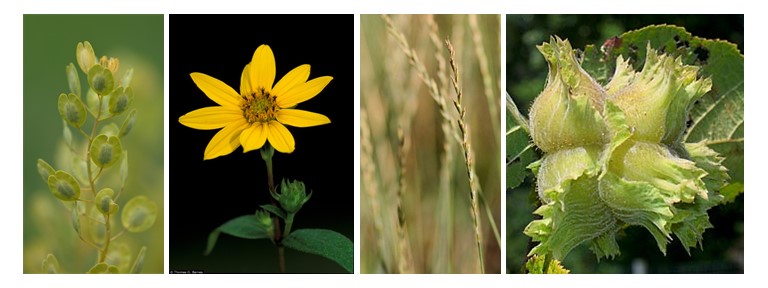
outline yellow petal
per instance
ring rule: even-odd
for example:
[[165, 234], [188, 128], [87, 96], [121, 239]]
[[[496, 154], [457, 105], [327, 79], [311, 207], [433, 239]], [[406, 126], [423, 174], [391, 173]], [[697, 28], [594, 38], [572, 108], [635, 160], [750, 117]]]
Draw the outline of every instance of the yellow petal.
[[250, 64], [250, 70], [251, 88], [255, 90], [261, 88], [265, 89], [265, 91], [270, 92], [273, 84], [276, 72], [275, 71], [275, 59], [272, 51], [268, 45], [262, 45], [258, 47], [253, 56]]
[[226, 84], [219, 80], [205, 74], [195, 72], [190, 74], [190, 75], [197, 86], [213, 101], [222, 106], [240, 107], [241, 97], [236, 91]]
[[237, 120], [229, 124], [217, 133], [211, 140], [206, 148], [204, 155], [204, 159], [207, 160], [229, 154], [240, 146], [240, 142], [239, 137], [242, 131], [247, 128], [249, 124], [243, 119], [241, 120]]
[[267, 136], [270, 143], [277, 151], [284, 153], [292, 153], [295, 148], [295, 143], [294, 139], [292, 135], [287, 128], [278, 122], [274, 121], [270, 121], [268, 124], [268, 134]]
[[192, 111], [180, 117], [179, 122], [184, 125], [191, 128], [203, 130], [218, 129], [226, 126], [230, 123], [243, 118], [242, 110], [227, 106], [214, 106], [210, 107], [206, 107]]
[[243, 70], [241, 77], [240, 88], [240, 94], [243, 95], [248, 95], [253, 93], [253, 91], [250, 84], [250, 64], [247, 64]]
[[312, 98], [322, 91], [333, 78], [329, 76], [323, 76], [311, 80], [295, 87], [284, 94], [277, 94], [277, 104], [282, 108], [289, 108]]
[[297, 67], [292, 70], [285, 75], [274, 87], [271, 94], [276, 95], [281, 95], [287, 93], [291, 89], [306, 82], [309, 76], [310, 72], [310, 65], [305, 64]]
[[266, 141], [268, 133], [266, 125], [260, 122], [256, 122], [242, 132], [240, 136], [240, 142], [244, 149], [244, 153], [250, 151], [261, 148]]
[[322, 114], [315, 113], [302, 110], [292, 109], [282, 109], [277, 112], [277, 120], [282, 123], [288, 125], [298, 127], [308, 127], [331, 123], [330, 122], [330, 119]]

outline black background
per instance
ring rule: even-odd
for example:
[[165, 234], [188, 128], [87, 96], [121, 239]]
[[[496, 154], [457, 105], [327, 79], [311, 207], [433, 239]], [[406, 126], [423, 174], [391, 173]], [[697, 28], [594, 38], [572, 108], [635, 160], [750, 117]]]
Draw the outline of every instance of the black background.
[[[169, 30], [170, 96], [169, 185], [170, 270], [201, 270], [206, 273], [273, 273], [278, 271], [276, 249], [268, 240], [248, 240], [222, 235], [210, 256], [202, 256], [209, 233], [228, 220], [242, 215], [254, 213], [258, 206], [270, 203], [265, 164], [256, 150], [244, 154], [241, 147], [228, 155], [204, 161], [203, 156], [206, 146], [218, 130], [196, 130], [181, 125], [177, 118], [192, 110], [215, 105], [193, 82], [189, 73], [201, 72], [224, 82], [239, 92], [241, 72], [259, 45], [268, 44], [274, 52], [276, 67], [276, 83], [290, 70], [302, 64], [311, 65], [309, 80], [321, 76], [330, 76], [334, 78], [325, 89], [312, 99], [299, 104], [296, 108], [326, 115], [331, 120], [330, 124], [307, 128], [287, 127], [295, 139], [295, 151], [288, 155], [276, 151], [273, 159], [275, 184], [284, 178], [301, 180], [314, 194], [297, 215], [292, 230], [304, 228], [323, 228], [337, 231], [352, 240], [354, 228], [353, 132], [354, 88], [354, 36], [353, 15], [170, 15]], [[287, 272], [314, 273], [345, 273], [341, 267], [327, 259], [286, 249]]]

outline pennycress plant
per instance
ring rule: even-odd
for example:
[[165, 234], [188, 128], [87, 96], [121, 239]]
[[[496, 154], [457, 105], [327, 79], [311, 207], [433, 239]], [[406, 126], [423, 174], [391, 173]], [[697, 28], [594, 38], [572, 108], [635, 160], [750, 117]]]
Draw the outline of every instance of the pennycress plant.
[[[77, 44], [76, 57], [79, 68], [86, 76], [89, 90], [83, 96], [78, 68], [72, 63], [65, 67], [70, 92], [60, 94], [58, 98], [58, 110], [63, 122], [63, 139], [69, 150], [70, 163], [58, 163], [56, 169], [43, 159], [38, 159], [37, 168], [42, 178], [47, 184], [52, 195], [61, 200], [70, 211], [73, 228], [81, 240], [97, 251], [93, 266], [87, 273], [141, 273], [147, 246], [142, 247], [138, 252], [131, 252], [127, 246], [118, 241], [125, 232], [137, 233], [145, 231], [152, 227], [157, 217], [157, 204], [144, 196], [136, 196], [120, 205], [121, 195], [125, 190], [128, 173], [128, 152], [121, 141], [132, 129], [136, 119], [136, 110], [131, 108], [133, 100], [133, 90], [130, 85], [134, 69], [128, 69], [121, 78], [116, 78], [120, 62], [117, 58], [103, 56], [98, 60], [90, 43], [86, 41]], [[52, 253], [42, 261], [42, 273], [75, 273], [63, 269], [67, 263], [60, 263]], [[119, 184], [104, 178], [105, 174], [119, 172]], [[74, 138], [72, 130], [81, 135], [81, 139]]]
[[353, 269], [353, 246], [351, 241], [339, 233], [324, 229], [303, 229], [291, 231], [295, 216], [313, 194], [307, 194], [305, 185], [301, 181], [283, 179], [279, 186], [274, 184], [272, 159], [274, 152], [291, 153], [295, 150], [295, 142], [291, 132], [284, 126], [308, 127], [332, 123], [329, 118], [321, 114], [295, 109], [297, 105], [318, 95], [333, 78], [329, 76], [321, 76], [308, 81], [311, 65], [299, 65], [274, 84], [276, 70], [275, 59], [270, 46], [262, 45], [255, 50], [251, 62], [243, 69], [239, 93], [226, 84], [208, 75], [196, 72], [190, 75], [197, 87], [218, 105], [194, 110], [180, 117], [179, 122], [188, 127], [202, 130], [221, 129], [211, 140], [204, 151], [203, 160], [209, 160], [229, 154], [242, 145], [244, 153], [258, 149], [267, 169], [267, 191], [274, 200], [272, 204], [262, 205], [254, 214], [244, 215], [226, 222], [210, 234], [205, 254], [211, 254], [220, 233], [248, 239], [269, 239], [278, 248], [278, 267], [281, 272], [286, 272], [285, 264], [284, 247], [319, 255], [335, 261], [349, 272]]

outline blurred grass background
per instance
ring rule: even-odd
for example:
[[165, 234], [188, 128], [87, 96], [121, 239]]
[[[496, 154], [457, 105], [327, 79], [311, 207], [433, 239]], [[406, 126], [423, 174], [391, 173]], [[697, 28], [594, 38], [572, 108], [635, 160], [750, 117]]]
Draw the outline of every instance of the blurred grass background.
[[[574, 48], [582, 49], [586, 44], [602, 45], [605, 40], [629, 31], [656, 24], [670, 24], [683, 27], [695, 36], [706, 38], [727, 40], [737, 45], [740, 51], [744, 54], [744, 15], [671, 15], [506, 15], [507, 35], [506, 53], [507, 83], [506, 89], [524, 115], [528, 115], [528, 110], [533, 100], [542, 90], [546, 82], [547, 68], [546, 62], [535, 46], [549, 40], [550, 35], [557, 35], [570, 41]], [[743, 273], [744, 198], [740, 195], [734, 203], [716, 207], [709, 211], [710, 219], [715, 228], [704, 231], [703, 249], [692, 249], [690, 257], [676, 238], [668, 247], [666, 257], [658, 250], [652, 237], [641, 227], [630, 227], [618, 241], [622, 254], [612, 261], [604, 259], [598, 262], [595, 255], [583, 245], [573, 250], [563, 261], [563, 265], [573, 273], [630, 273], [637, 272], [658, 273]], [[533, 218], [533, 212], [538, 205], [532, 175], [528, 175], [524, 183], [515, 189], [506, 191], [507, 211], [506, 219], [507, 247], [507, 273], [520, 273], [527, 253], [535, 244], [521, 232]]]
[[[447, 138], [442, 129], [444, 119], [454, 123], [458, 117], [452, 101], [457, 97], [450, 80], [452, 75], [444, 40], [449, 38], [455, 48], [464, 104], [477, 177], [487, 204], [478, 209], [482, 231], [482, 245], [486, 273], [500, 273], [500, 251], [486, 212], [500, 225], [500, 168], [499, 139], [500, 15], [391, 15], [392, 25], [402, 34], [426, 69], [426, 73], [434, 80], [447, 109], [446, 118], [442, 115], [439, 107], [396, 39], [388, 31], [381, 15], [361, 15], [361, 242], [361, 273], [480, 273], [473, 222], [471, 218], [467, 169], [460, 140]], [[401, 169], [404, 169], [402, 208], [409, 258], [402, 255], [403, 247], [397, 229], [398, 217], [397, 206]], [[402, 149], [398, 136], [399, 128], [403, 131], [406, 150]], [[450, 145], [450, 154], [446, 156], [444, 145]], [[461, 135], [452, 130], [449, 135]]]
[[[105, 55], [119, 58], [120, 64], [117, 80], [130, 68], [134, 69], [133, 81], [134, 97], [133, 107], [137, 109], [137, 119], [132, 131], [122, 140], [123, 148], [129, 151], [129, 174], [125, 189], [118, 202], [123, 207], [133, 196], [144, 195], [158, 204], [158, 216], [154, 225], [150, 230], [140, 233], [126, 233], [117, 240], [114, 247], [123, 246], [128, 249], [134, 260], [143, 245], [147, 247], [142, 273], [163, 273], [164, 256], [163, 129], [163, 15], [24, 15], [23, 128], [23, 169], [24, 273], [39, 273], [42, 260], [50, 252], [58, 258], [64, 273], [84, 273], [96, 263], [97, 251], [80, 240], [72, 227], [70, 214], [62, 203], [50, 193], [37, 171], [36, 162], [38, 158], [44, 159], [55, 168], [64, 166], [63, 152], [68, 151], [62, 139], [62, 122], [57, 109], [57, 100], [60, 93], [69, 91], [64, 67], [71, 62], [78, 68], [75, 53], [77, 42], [90, 41], [98, 57]], [[103, 173], [100, 186], [119, 187], [119, 164]], [[87, 78], [78, 67], [83, 93], [87, 91]], [[74, 142], [78, 144], [84, 143], [82, 135], [73, 130]], [[125, 116], [116, 117], [119, 127]], [[91, 119], [83, 126], [90, 130]], [[123, 226], [117, 221], [118, 232]]]

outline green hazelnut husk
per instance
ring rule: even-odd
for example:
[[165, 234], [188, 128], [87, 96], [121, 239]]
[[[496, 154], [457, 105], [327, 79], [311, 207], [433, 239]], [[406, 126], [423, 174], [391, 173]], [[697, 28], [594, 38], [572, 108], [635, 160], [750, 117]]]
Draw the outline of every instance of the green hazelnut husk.
[[562, 40], [558, 38], [552, 38], [549, 43], [544, 43], [537, 47], [544, 56], [549, 65], [549, 71], [546, 86], [533, 103], [529, 113], [531, 134], [534, 142], [543, 152], [551, 152], [565, 148], [589, 145], [599, 145], [605, 142], [605, 127], [601, 116], [606, 95], [605, 90], [586, 73], [581, 67], [568, 40]]

